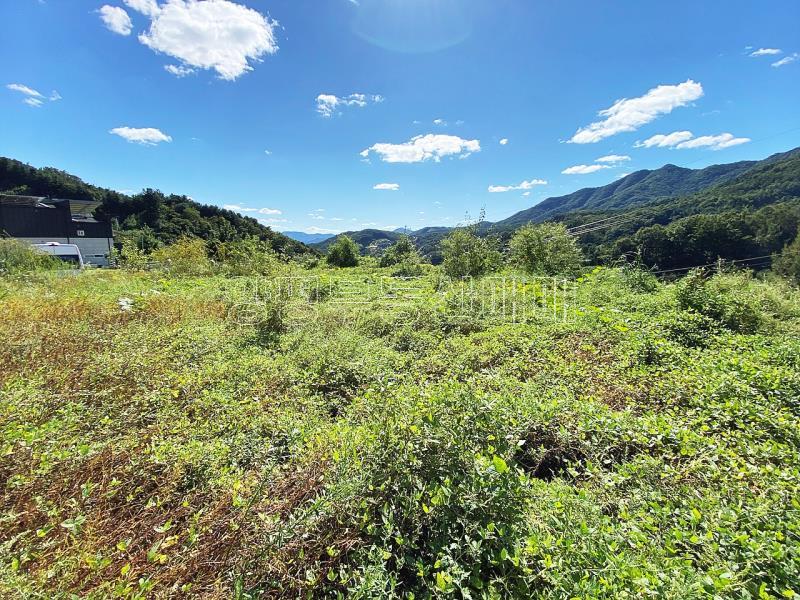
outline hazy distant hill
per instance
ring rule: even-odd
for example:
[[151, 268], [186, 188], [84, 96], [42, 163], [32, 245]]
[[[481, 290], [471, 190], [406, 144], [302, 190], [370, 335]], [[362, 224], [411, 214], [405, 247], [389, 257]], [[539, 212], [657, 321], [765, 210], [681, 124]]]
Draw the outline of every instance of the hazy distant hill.
[[331, 238], [335, 237], [335, 234], [311, 233], [307, 233], [298, 231], [283, 231], [282, 234], [294, 240], [307, 244], [311, 244], [320, 243]]
[[143, 232], [156, 243], [170, 243], [185, 235], [195, 236], [210, 241], [230, 241], [254, 236], [269, 242], [275, 251], [291, 255], [312, 252], [307, 246], [263, 225], [256, 220], [216, 206], [199, 204], [186, 196], [164, 194], [157, 190], [147, 189], [138, 194], [128, 195], [86, 183], [78, 177], [54, 168], [36, 168], [16, 160], [0, 157], [0, 192], [17, 194], [75, 199], [89, 199], [102, 202], [96, 215], [111, 219], [117, 231], [134, 231]]

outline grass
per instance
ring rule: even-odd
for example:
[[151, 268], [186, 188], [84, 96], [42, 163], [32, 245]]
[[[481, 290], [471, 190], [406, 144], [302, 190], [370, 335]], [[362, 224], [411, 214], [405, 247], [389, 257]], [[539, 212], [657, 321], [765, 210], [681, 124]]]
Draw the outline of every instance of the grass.
[[[412, 281], [393, 279], [389, 268], [291, 270], [267, 278], [177, 277], [121, 271], [94, 271], [72, 276], [44, 273], [0, 279], [0, 539], [0, 596], [12, 598], [279, 597], [790, 598], [800, 592], [800, 294], [783, 283], [731, 273], [664, 284], [612, 269], [595, 270], [568, 288], [575, 296], [547, 296], [543, 287], [510, 278], [463, 289], [445, 282], [434, 268]], [[523, 292], [533, 310], [512, 313], [501, 300]], [[314, 277], [314, 285], [299, 286], [295, 277]], [[367, 299], [366, 303], [342, 303], [343, 297]]]

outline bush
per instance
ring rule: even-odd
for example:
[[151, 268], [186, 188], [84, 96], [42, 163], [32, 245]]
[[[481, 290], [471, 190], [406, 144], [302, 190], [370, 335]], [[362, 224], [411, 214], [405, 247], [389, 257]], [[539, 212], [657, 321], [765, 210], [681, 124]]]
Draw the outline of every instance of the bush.
[[381, 257], [379, 263], [381, 267], [387, 267], [397, 265], [406, 262], [420, 262], [420, 257], [410, 237], [406, 235], [401, 235], [397, 242], [388, 249]]
[[676, 289], [676, 298], [681, 309], [693, 311], [718, 323], [729, 330], [741, 333], [756, 333], [763, 323], [764, 319], [762, 312], [752, 299], [741, 295], [742, 291], [741, 281], [737, 280], [739, 290], [726, 289], [724, 277], [707, 278], [702, 270], [695, 270], [685, 277], [678, 285]]
[[123, 238], [119, 248], [115, 248], [113, 252], [113, 259], [119, 267], [131, 270], [142, 270], [146, 269], [150, 261], [149, 257], [131, 238]]
[[278, 264], [277, 257], [270, 244], [255, 237], [251, 237], [243, 240], [221, 243], [216, 247], [216, 252], [221, 264], [222, 269], [225, 274], [231, 276], [266, 275], [273, 273], [276, 269]]
[[345, 235], [341, 235], [333, 242], [329, 248], [326, 260], [329, 265], [340, 267], [353, 267], [358, 265], [359, 261], [359, 249], [357, 244], [349, 237]]
[[448, 276], [453, 278], [478, 277], [494, 271], [500, 266], [501, 256], [488, 239], [477, 236], [475, 227], [464, 227], [453, 230], [441, 243], [443, 258], [443, 269]]
[[60, 260], [46, 253], [39, 251], [28, 245], [13, 239], [0, 239], [0, 274], [14, 274], [55, 269], [64, 265]]
[[152, 258], [171, 273], [177, 275], [200, 276], [212, 274], [213, 264], [208, 256], [205, 242], [198, 238], [184, 237], [171, 245], [163, 247], [153, 252]]
[[773, 265], [773, 270], [796, 283], [800, 283], [800, 234], [799, 234], [792, 243], [785, 246], [781, 254], [774, 258]]
[[583, 255], [577, 245], [574, 237], [569, 235], [564, 225], [559, 223], [544, 223], [537, 225], [529, 224], [522, 227], [515, 232], [510, 243], [511, 260], [518, 267], [531, 274], [550, 275], [568, 275], [573, 276], [579, 274], [583, 263]]

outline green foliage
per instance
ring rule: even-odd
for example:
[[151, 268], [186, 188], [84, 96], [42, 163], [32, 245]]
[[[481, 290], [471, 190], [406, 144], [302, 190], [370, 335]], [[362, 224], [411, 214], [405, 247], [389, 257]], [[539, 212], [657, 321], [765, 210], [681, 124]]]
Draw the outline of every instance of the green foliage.
[[13, 239], [0, 238], [0, 275], [12, 275], [57, 269], [64, 266], [62, 262], [53, 256], [37, 250], [26, 244]]
[[176, 243], [158, 249], [152, 254], [152, 258], [164, 269], [175, 275], [200, 276], [212, 274], [213, 265], [208, 255], [205, 242], [199, 238], [180, 238]]
[[401, 235], [397, 242], [387, 249], [381, 257], [379, 263], [380, 267], [394, 267], [393, 273], [397, 276], [406, 277], [418, 276], [423, 273], [423, 269], [421, 265], [422, 259], [411, 238], [406, 235]]
[[278, 261], [275, 253], [269, 243], [254, 237], [241, 240], [219, 243], [215, 250], [216, 256], [221, 265], [223, 273], [230, 276], [267, 275], [274, 273], [278, 266]]
[[515, 232], [510, 243], [510, 253], [512, 262], [519, 268], [528, 273], [540, 275], [561, 275], [574, 276], [579, 273], [583, 265], [583, 258], [574, 236], [569, 235], [564, 225], [559, 223], [545, 223], [538, 225], [527, 224]]
[[[485, 598], [790, 598], [798, 590], [800, 511], [800, 291], [780, 278], [760, 279], [741, 272], [698, 273], [673, 284], [616, 268], [595, 268], [574, 282], [568, 303], [554, 313], [540, 290], [527, 289], [531, 302], [543, 309], [526, 318], [499, 319], [493, 311], [519, 282], [490, 277], [461, 288], [435, 271], [417, 281], [392, 280], [385, 269], [363, 264], [348, 270], [311, 268], [291, 262], [266, 275], [180, 277], [167, 270], [88, 270], [69, 277], [48, 273], [0, 280], [0, 396], [0, 597], [87, 597]], [[453, 302], [462, 289], [477, 308], [466, 314]], [[414, 287], [405, 301], [395, 291]]]
[[357, 244], [349, 237], [345, 235], [341, 235], [329, 246], [326, 260], [329, 265], [339, 267], [354, 267], [358, 265], [359, 261], [359, 249]]
[[497, 270], [501, 262], [501, 255], [495, 248], [491, 240], [477, 235], [475, 226], [454, 229], [441, 243], [443, 262], [442, 266], [446, 275], [452, 278], [479, 277]]
[[792, 243], [786, 245], [782, 252], [773, 261], [773, 269], [778, 273], [790, 279], [796, 283], [800, 283], [800, 232]]

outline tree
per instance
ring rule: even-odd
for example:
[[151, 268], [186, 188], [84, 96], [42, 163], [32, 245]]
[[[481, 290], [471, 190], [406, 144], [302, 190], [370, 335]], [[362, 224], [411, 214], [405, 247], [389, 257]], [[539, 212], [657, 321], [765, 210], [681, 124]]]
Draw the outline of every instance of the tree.
[[341, 267], [353, 267], [358, 265], [359, 259], [359, 249], [357, 244], [349, 237], [345, 235], [341, 235], [330, 245], [326, 260], [329, 265]]
[[380, 260], [380, 267], [386, 267], [396, 265], [405, 262], [419, 262], [419, 255], [413, 242], [408, 235], [401, 235], [398, 239], [382, 256]]
[[511, 259], [514, 264], [528, 273], [550, 275], [575, 275], [579, 273], [583, 263], [583, 256], [574, 236], [569, 235], [564, 225], [560, 223], [544, 223], [537, 225], [529, 224], [522, 227], [513, 235], [510, 243]]
[[478, 277], [497, 269], [501, 262], [501, 256], [490, 240], [476, 235], [476, 228], [472, 226], [459, 228], [452, 231], [441, 243], [444, 270], [447, 275], [454, 278], [469, 277]]
[[796, 283], [800, 283], [800, 235], [799, 233], [792, 243], [785, 246], [781, 254], [776, 257], [773, 262], [773, 269], [778, 273], [786, 277], [791, 279]]

